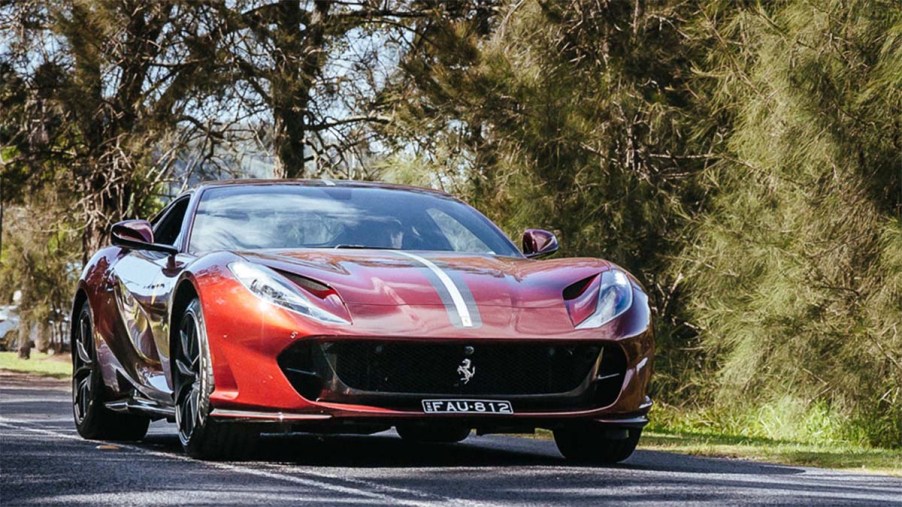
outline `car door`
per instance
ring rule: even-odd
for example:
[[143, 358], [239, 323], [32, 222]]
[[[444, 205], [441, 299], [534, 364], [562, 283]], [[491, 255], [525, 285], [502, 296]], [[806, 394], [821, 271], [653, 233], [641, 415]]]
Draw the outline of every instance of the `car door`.
[[[168, 302], [178, 277], [187, 261], [187, 255], [182, 253], [172, 256], [159, 252], [131, 250], [118, 260], [112, 270], [111, 282], [125, 338], [122, 342], [127, 350], [121, 351], [128, 360], [121, 363], [132, 381], [144, 396], [159, 402], [170, 403], [172, 391], [166, 380], [164, 366], [168, 367]], [[191, 196], [185, 196], [171, 203], [153, 223], [155, 243], [180, 246], [188, 221], [186, 216]]]

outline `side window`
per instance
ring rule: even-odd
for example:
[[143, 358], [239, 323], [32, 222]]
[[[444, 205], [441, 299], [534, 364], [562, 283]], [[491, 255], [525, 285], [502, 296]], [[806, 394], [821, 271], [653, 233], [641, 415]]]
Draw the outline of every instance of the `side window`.
[[188, 207], [189, 199], [185, 198], [171, 206], [169, 210], [154, 226], [154, 241], [159, 244], [174, 245], [180, 234], [184, 217]]
[[435, 208], [429, 208], [427, 213], [437, 225], [454, 251], [463, 252], [483, 252], [492, 253], [492, 250], [474, 234], [461, 223], [449, 215]]

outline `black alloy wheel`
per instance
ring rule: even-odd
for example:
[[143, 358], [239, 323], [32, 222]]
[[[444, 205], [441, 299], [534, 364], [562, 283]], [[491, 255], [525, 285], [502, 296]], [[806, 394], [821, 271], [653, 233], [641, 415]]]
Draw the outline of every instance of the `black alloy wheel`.
[[72, 340], [72, 357], [73, 363], [72, 386], [72, 399], [74, 423], [79, 434], [86, 439], [113, 440], [123, 440], [130, 441], [139, 440], [145, 436], [150, 422], [149, 418], [143, 415], [113, 412], [104, 406], [104, 392], [100, 369], [97, 359], [92, 315], [89, 304], [84, 302], [73, 325]]
[[200, 302], [195, 298], [185, 309], [179, 322], [178, 339], [173, 356], [175, 388], [174, 395], [179, 439], [185, 452], [191, 457], [208, 460], [233, 459], [244, 457], [252, 453], [260, 433], [253, 427], [245, 424], [217, 421], [211, 418], [210, 396], [214, 388], [212, 364], [207, 344], [205, 327]]

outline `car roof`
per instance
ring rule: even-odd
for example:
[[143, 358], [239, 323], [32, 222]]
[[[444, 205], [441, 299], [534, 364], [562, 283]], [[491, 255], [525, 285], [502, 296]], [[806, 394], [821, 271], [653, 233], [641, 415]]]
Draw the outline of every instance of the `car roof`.
[[203, 182], [192, 190], [197, 191], [208, 188], [228, 186], [255, 186], [278, 185], [291, 185], [315, 187], [338, 187], [361, 188], [373, 188], [433, 194], [446, 197], [454, 197], [449, 194], [440, 190], [381, 182], [329, 179], [233, 179], [229, 180], [220, 180]]

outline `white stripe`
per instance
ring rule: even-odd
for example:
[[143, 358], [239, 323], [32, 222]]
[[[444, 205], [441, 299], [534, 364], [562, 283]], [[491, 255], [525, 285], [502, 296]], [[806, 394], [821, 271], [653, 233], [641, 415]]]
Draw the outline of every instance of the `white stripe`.
[[327, 186], [336, 186], [334, 182], [330, 180], [326, 179], [321, 179], [322, 183]]
[[413, 259], [421, 263], [431, 270], [439, 279], [448, 291], [451, 297], [462, 323], [463, 327], [473, 327], [471, 316], [463, 297], [460, 291], [448, 275], [431, 261], [420, 256], [403, 251], [395, 251], [397, 253]]

